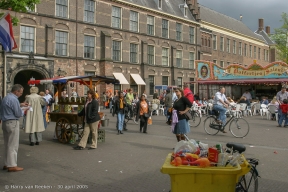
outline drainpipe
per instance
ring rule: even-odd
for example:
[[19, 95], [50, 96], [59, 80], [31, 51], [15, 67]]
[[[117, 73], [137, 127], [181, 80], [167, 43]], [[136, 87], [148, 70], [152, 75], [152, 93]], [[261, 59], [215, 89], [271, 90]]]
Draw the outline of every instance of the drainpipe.
[[[76, 0], [76, 76], [78, 76], [78, 0]], [[78, 87], [77, 83], [75, 83], [76, 85], [76, 90], [78, 93]]]

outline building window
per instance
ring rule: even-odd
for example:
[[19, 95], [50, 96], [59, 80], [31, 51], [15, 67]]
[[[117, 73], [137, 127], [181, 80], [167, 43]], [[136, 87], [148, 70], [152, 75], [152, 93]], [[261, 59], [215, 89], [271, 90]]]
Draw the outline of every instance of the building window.
[[269, 54], [268, 50], [264, 50], [264, 60], [267, 61], [269, 60]]
[[227, 39], [227, 52], [230, 53], [230, 39]]
[[183, 80], [182, 82], [182, 77], [177, 77], [177, 83], [178, 87], [182, 88], [183, 84], [182, 86]]
[[168, 20], [162, 19], [162, 37], [164, 38], [168, 38], [169, 33], [168, 32], [168, 26], [169, 28], [168, 24], [169, 26]]
[[256, 53], [257, 55], [257, 49], [255, 45], [254, 48], [254, 59], [258, 58], [257, 57]]
[[35, 29], [34, 27], [22, 26], [21, 27], [21, 52], [33, 52], [34, 54], [34, 45], [35, 33]]
[[239, 42], [239, 55], [242, 55], [242, 42]]
[[245, 44], [244, 49], [244, 53], [246, 57], [247, 55], [247, 50], [248, 52], [247, 48], [247, 44]]
[[130, 62], [133, 63], [138, 63], [138, 57], [137, 59], [138, 51], [138, 44], [132, 44], [131, 42], [130, 47]]
[[[91, 75], [95, 75], [95, 72], [91, 71], [85, 71], [85, 76]], [[84, 87], [84, 95], [87, 96], [87, 91], [90, 89], [86, 86], [82, 86]]]
[[227, 66], [231, 65], [230, 64], [230, 62], [227, 62]]
[[[114, 91], [118, 91], [118, 92], [122, 90], [121, 88], [121, 84], [115, 84], [114, 87]], [[86, 85], [85, 87], [87, 87]]]
[[224, 51], [224, 37], [220, 37], [220, 50], [223, 51]]
[[147, 34], [150, 35], [154, 35], [154, 17], [153, 16], [149, 16], [148, 14], [147, 19]]
[[224, 67], [224, 61], [220, 61], [220, 67]]
[[[196, 84], [192, 83], [190, 85], [190, 89], [193, 93], [194, 91], [194, 85]], [[190, 78], [190, 82], [194, 82], [196, 80], [194, 78]]]
[[68, 17], [68, 0], [56, 0], [56, 16], [66, 18]]
[[187, 7], [184, 6], [184, 17], [187, 17]]
[[182, 24], [178, 23], [176, 23], [176, 39], [177, 41], [181, 41], [182, 39]]
[[213, 35], [213, 49], [216, 50], [217, 50], [217, 36], [215, 35]]
[[130, 30], [136, 32], [138, 32], [138, 13], [134, 11], [130, 11]]
[[169, 85], [168, 80], [168, 76], [162, 76], [162, 85], [167, 85], [168, 86]]
[[168, 53], [169, 49], [167, 48], [162, 48], [162, 65], [165, 66], [169, 66], [169, 59], [168, 55], [170, 55]]
[[217, 60], [213, 60], [213, 63], [217, 65]]
[[261, 48], [258, 48], [258, 60], [262, 59], [261, 58]]
[[208, 47], [210, 48], [211, 47], [210, 38], [208, 40]]
[[236, 54], [236, 42], [237, 41], [233, 40], [233, 54]]
[[56, 45], [55, 54], [61, 56], [67, 56], [67, 52], [68, 38], [68, 33], [66, 32], [60, 31], [56, 31]]
[[194, 66], [195, 56], [194, 52], [190, 52], [189, 55], [189, 67], [190, 69], [194, 69], [195, 67]]
[[250, 45], [249, 48], [249, 55], [252, 59], [252, 45]]
[[161, 9], [162, 9], [162, 0], [158, 0], [158, 8]]
[[195, 32], [195, 28], [193, 27], [189, 27], [189, 42], [192, 44], [194, 44], [195, 40], [195, 34], [194, 36]]
[[94, 59], [95, 45], [95, 37], [91, 36], [86, 36], [85, 34], [84, 39], [84, 58], [87, 58]]
[[112, 27], [117, 28], [121, 28], [121, 8], [113, 6], [112, 7]]
[[112, 41], [112, 57], [113, 61], [121, 61], [121, 42], [119, 41]]
[[95, 5], [95, 1], [91, 0], [85, 0], [84, 11], [84, 21], [92, 23], [94, 23], [94, 17]]
[[176, 53], [176, 66], [178, 67], [182, 67], [182, 51], [181, 50], [177, 50]]
[[148, 64], [154, 65], [154, 46], [150, 45], [148, 45], [148, 51], [147, 49], [148, 57]]
[[266, 60], [266, 50], [264, 48], [263, 53], [263, 58], [265, 62]]
[[204, 46], [205, 45], [204, 40], [203, 36], [202, 38], [201, 36], [201, 45]]
[[153, 95], [154, 94], [155, 80], [154, 76], [150, 75], [148, 76], [149, 80], [149, 95]]
[[207, 46], [207, 38], [205, 38], [205, 46]]

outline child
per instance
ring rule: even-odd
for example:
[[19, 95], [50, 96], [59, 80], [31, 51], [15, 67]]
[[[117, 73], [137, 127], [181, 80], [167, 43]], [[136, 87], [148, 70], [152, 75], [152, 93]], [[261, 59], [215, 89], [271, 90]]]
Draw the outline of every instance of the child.
[[276, 127], [281, 127], [282, 125], [283, 120], [285, 120], [284, 127], [287, 127], [288, 125], [287, 126], [288, 120], [287, 116], [288, 108], [288, 100], [286, 99], [283, 100], [283, 104], [281, 104], [279, 108], [280, 108], [282, 113], [281, 112], [280, 118], [278, 123], [280, 124]]

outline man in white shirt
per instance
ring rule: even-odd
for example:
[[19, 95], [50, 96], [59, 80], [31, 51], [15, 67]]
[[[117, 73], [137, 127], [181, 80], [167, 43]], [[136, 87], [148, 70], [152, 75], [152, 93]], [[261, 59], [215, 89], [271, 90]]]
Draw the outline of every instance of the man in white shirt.
[[252, 99], [252, 97], [249, 91], [247, 89], [242, 96], [246, 97], [247, 100], [251, 101]]
[[223, 127], [226, 123], [226, 114], [225, 116], [228, 107], [230, 103], [229, 102], [226, 97], [224, 93], [225, 93], [225, 89], [224, 87], [220, 87], [219, 92], [216, 93], [215, 96], [213, 104], [213, 109], [220, 112], [217, 122], [218, 124], [222, 123], [222, 132], [225, 133], [227, 133], [226, 132]]

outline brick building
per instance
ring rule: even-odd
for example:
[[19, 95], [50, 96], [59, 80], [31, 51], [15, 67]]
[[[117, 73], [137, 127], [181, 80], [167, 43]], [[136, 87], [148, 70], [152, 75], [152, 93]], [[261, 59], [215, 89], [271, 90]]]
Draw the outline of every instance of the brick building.
[[[18, 48], [7, 54], [7, 91], [14, 83], [19, 83], [25, 86], [24, 95], [30, 93], [26, 83], [32, 77], [36, 79], [51, 78], [57, 76], [59, 72], [65, 71], [67, 76], [74, 75], [94, 74], [111, 77], [116, 75], [120, 80], [122, 85], [116, 85], [113, 89], [122, 90], [131, 87], [141, 94], [145, 89], [148, 96], [153, 94], [155, 85], [173, 85], [182, 86], [184, 82], [193, 81], [195, 76], [194, 61], [200, 59], [221, 61], [225, 62], [251, 64], [254, 58], [232, 53], [234, 40], [242, 40], [243, 50], [245, 44], [259, 47], [262, 51], [269, 50], [269, 46], [260, 36], [253, 33], [241, 22], [246, 31], [242, 33], [238, 29], [232, 30], [224, 29], [221, 24], [217, 25], [209, 22], [209, 18], [214, 16], [209, 15], [209, 9], [198, 5], [197, 0], [187, 0], [187, 4], [182, 0], [77, 0], [42, 0], [40, 4], [36, 5], [35, 10], [28, 13], [19, 13], [11, 12], [12, 16], [17, 16], [21, 23], [13, 28]], [[231, 44], [231, 54], [220, 50], [220, 36], [226, 40], [229, 36]], [[112, 85], [101, 85], [96, 89], [100, 92], [113, 88]], [[216, 42], [217, 50], [212, 49], [214, 35], [218, 36]], [[84, 94], [85, 88], [77, 86], [77, 90], [80, 95]], [[3, 76], [0, 81], [3, 86]], [[220, 17], [224, 16], [216, 12]], [[267, 57], [264, 63], [268, 63]], [[39, 88], [45, 89], [44, 85]], [[237, 53], [239, 49], [237, 43]], [[48, 88], [53, 89], [52, 85]], [[234, 20], [225, 16], [230, 20]]]

